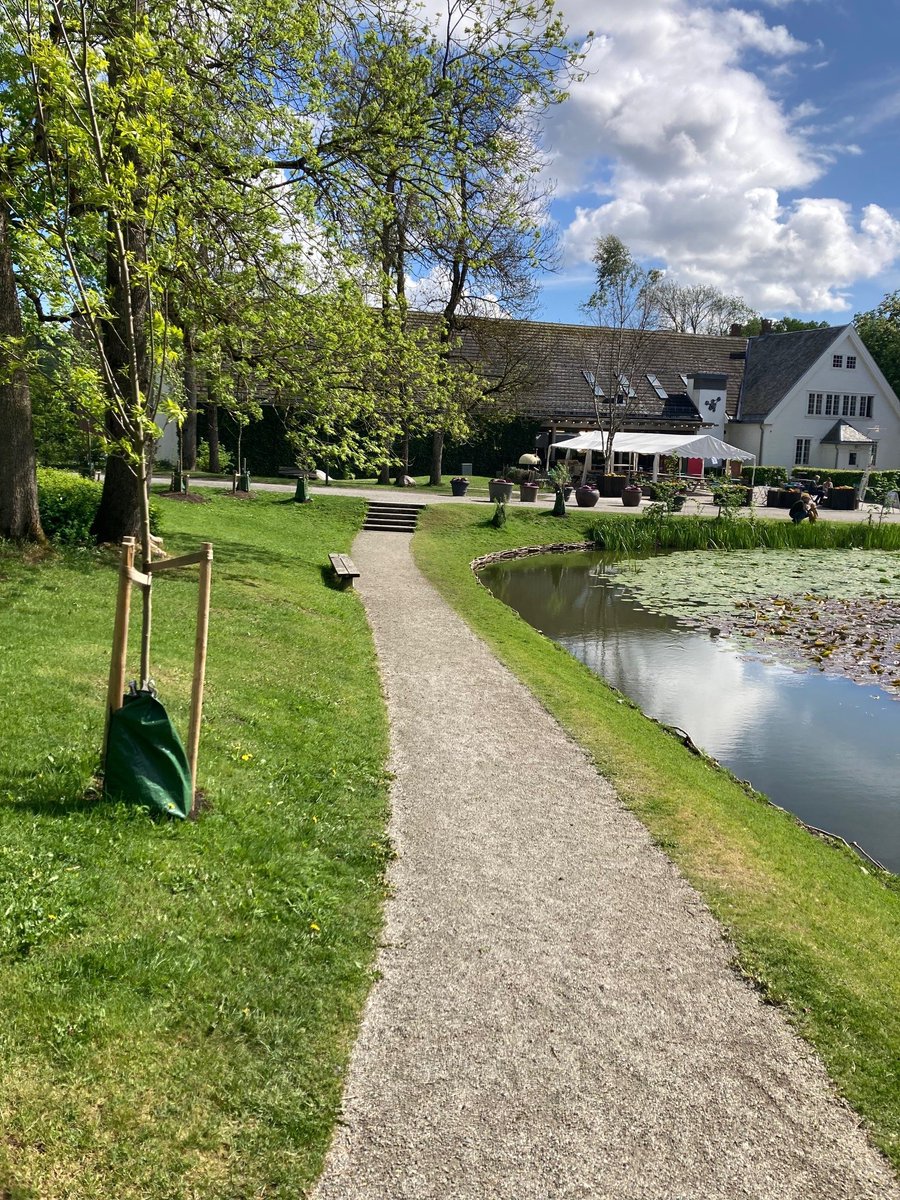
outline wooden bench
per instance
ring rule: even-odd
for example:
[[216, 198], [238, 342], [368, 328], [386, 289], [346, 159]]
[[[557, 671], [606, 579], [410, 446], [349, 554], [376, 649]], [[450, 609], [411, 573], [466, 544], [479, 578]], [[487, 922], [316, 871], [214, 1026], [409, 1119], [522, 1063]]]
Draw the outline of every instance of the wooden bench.
[[339, 582], [342, 587], [353, 586], [354, 579], [359, 578], [360, 573], [348, 556], [338, 553], [330, 553], [329, 557], [331, 565]]
[[283, 467], [278, 467], [277, 472], [279, 476], [297, 478], [305, 474], [305, 473], [301, 468], [294, 466], [281, 466]]

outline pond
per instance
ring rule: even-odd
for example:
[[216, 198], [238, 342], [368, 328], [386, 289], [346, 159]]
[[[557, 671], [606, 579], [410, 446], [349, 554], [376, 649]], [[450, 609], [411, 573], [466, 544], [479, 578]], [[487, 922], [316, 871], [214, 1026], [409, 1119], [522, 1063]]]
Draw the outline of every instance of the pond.
[[760, 657], [730, 640], [690, 626], [670, 613], [655, 612], [636, 601], [627, 572], [599, 554], [540, 555], [492, 566], [479, 571], [479, 577], [495, 596], [633, 700], [648, 715], [688, 733], [696, 745], [804, 821], [858, 842], [889, 869], [900, 871], [900, 702], [878, 687]]

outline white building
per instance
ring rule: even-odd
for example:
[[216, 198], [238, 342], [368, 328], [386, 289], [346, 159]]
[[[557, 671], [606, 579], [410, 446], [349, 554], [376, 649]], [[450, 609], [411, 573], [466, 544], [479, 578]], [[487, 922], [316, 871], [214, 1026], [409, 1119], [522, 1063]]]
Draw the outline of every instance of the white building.
[[885, 469], [900, 469], [900, 402], [852, 325], [792, 333], [766, 334], [750, 339], [736, 415], [727, 423], [726, 440], [753, 453], [760, 464], [832, 469], [863, 469], [870, 464]]

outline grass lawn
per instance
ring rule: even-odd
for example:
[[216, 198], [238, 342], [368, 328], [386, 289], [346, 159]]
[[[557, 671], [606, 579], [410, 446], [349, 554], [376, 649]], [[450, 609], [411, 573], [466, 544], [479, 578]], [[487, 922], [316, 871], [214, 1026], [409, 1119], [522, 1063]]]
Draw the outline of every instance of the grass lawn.
[[512, 510], [503, 530], [491, 528], [483, 510], [437, 505], [424, 513], [412, 546], [420, 567], [450, 602], [592, 756], [597, 765], [706, 900], [735, 942], [738, 968], [772, 1001], [781, 1004], [793, 1024], [818, 1049], [839, 1089], [866, 1120], [874, 1140], [900, 1170], [900, 880], [871, 872], [850, 852], [836, 849], [806, 832], [794, 820], [748, 792], [727, 773], [694, 756], [566, 652], [541, 635], [478, 584], [468, 566], [472, 558], [513, 547], [579, 539], [596, 519], [589, 511], [558, 520], [543, 512]]
[[[198, 504], [161, 500], [167, 551], [180, 554], [209, 539], [215, 547], [207, 697], [198, 777], [211, 806], [197, 823], [155, 822], [136, 810], [104, 804], [89, 788], [101, 736], [116, 581], [115, 562], [107, 552], [52, 552], [30, 557], [0, 545], [0, 956], [0, 1193], [4, 1200], [299, 1197], [318, 1173], [339, 1102], [345, 1065], [367, 989], [381, 920], [387, 847], [386, 720], [369, 632], [356, 594], [332, 589], [321, 575], [328, 551], [348, 550], [365, 508], [358, 499], [331, 497], [300, 508], [277, 494], [242, 501], [218, 496]], [[196, 571], [159, 576], [155, 591], [153, 677], [181, 732], [186, 730], [196, 603]], [[130, 671], [139, 646], [134, 622]]]

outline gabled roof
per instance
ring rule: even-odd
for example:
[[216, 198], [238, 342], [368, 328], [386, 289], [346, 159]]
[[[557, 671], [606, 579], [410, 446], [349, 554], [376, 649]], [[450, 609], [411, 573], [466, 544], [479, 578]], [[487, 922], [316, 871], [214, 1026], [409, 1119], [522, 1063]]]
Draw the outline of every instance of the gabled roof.
[[845, 420], [838, 420], [821, 439], [821, 444], [872, 444], [872, 440]]
[[[626, 428], [651, 426], [667, 429], [697, 428], [702, 418], [689, 396], [682, 376], [707, 373], [727, 376], [726, 412], [735, 414], [743, 375], [746, 337], [683, 334], [670, 331], [654, 331], [641, 335], [588, 326], [469, 317], [461, 334], [460, 357], [478, 363], [489, 377], [500, 373], [497, 352], [513, 334], [529, 363], [528, 382], [518, 398], [522, 415], [575, 428], [597, 426], [591, 383], [584, 372], [592, 373], [605, 394], [598, 403], [609, 403], [610, 379], [614, 377], [611, 349], [618, 337], [628, 341], [639, 335], [645, 339], [639, 353], [631, 357], [627, 343], [618, 361], [635, 361], [636, 367], [627, 380], [637, 396], [629, 402]], [[647, 375], [653, 375], [667, 396], [660, 397]]]
[[738, 417], [744, 421], [760, 420], [769, 414], [773, 409], [814, 365], [848, 326], [841, 326], [790, 333], [766, 334], [749, 339]]

